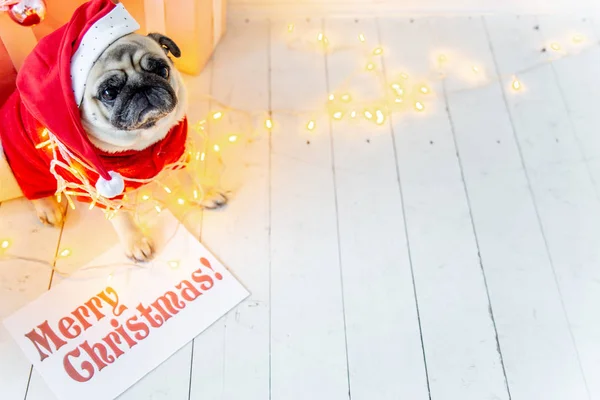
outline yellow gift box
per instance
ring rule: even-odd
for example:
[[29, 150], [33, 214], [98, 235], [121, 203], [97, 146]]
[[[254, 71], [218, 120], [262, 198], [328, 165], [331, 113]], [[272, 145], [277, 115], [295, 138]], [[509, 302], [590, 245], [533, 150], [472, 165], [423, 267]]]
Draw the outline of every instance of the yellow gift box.
[[225, 32], [226, 22], [226, 0], [123, 0], [121, 1], [141, 26], [140, 33], [146, 34], [153, 32], [163, 33], [175, 41], [182, 51], [182, 57], [175, 60], [175, 64], [181, 72], [194, 75], [198, 74], [212, 55], [214, 49]]
[[[123, 4], [141, 26], [139, 33], [144, 34], [155, 32], [165, 34], [174, 40], [182, 50], [182, 57], [174, 61], [181, 72], [193, 75], [200, 73], [225, 31], [226, 23], [226, 0], [121, 0]], [[17, 72], [26, 57], [40, 39], [61, 26], [69, 20], [73, 12], [85, 0], [47, 0], [47, 13], [44, 21], [38, 25], [30, 28], [19, 26], [4, 13], [0, 13], [0, 55], [4, 62], [0, 67], [0, 75], [6, 76], [9, 72], [6, 63], [7, 56]]]

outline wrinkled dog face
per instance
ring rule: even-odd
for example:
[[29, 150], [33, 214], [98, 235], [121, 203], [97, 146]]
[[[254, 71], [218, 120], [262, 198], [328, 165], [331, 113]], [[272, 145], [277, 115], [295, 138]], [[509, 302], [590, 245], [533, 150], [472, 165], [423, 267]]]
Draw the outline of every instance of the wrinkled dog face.
[[145, 36], [131, 34], [117, 40], [107, 48], [92, 69], [87, 79], [83, 101], [80, 108], [83, 125], [94, 145], [106, 151], [141, 150], [165, 137], [169, 130], [183, 118], [185, 110], [185, 90], [180, 76], [168, 55], [180, 56], [180, 50], [172, 40], [162, 35], [152, 34]]

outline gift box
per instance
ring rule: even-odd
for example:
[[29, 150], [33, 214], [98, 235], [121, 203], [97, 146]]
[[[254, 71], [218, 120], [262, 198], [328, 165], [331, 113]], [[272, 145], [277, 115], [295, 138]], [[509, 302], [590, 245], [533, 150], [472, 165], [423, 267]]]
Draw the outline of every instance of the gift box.
[[194, 75], [198, 74], [212, 55], [214, 49], [225, 32], [226, 24], [226, 0], [121, 0], [125, 7], [140, 24], [140, 33], [145, 34], [153, 32], [163, 33], [173, 39], [182, 51], [182, 57], [174, 60], [177, 67], [183, 73]]
[[[225, 31], [226, 23], [226, 0], [121, 0], [131, 15], [137, 20], [141, 27], [138, 33], [143, 34], [154, 32], [165, 34], [175, 41], [182, 51], [182, 58], [174, 60], [177, 67], [181, 72], [194, 75], [199, 73], [210, 58], [215, 48]], [[33, 27], [22, 27], [10, 19], [6, 13], [0, 13], [0, 83], [14, 81], [14, 74], [20, 67], [24, 59], [39, 40], [68, 21], [76, 8], [86, 0], [46, 0], [47, 12], [44, 21]]]

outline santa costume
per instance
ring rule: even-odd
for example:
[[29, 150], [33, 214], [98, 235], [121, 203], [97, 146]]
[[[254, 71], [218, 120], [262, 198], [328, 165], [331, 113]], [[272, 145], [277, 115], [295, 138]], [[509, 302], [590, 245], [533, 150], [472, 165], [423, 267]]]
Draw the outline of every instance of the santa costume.
[[[115, 4], [109, 0], [91, 0], [78, 8], [68, 23], [41, 40], [25, 61], [17, 76], [16, 88], [0, 109], [0, 140], [4, 155], [23, 195], [29, 199], [37, 199], [54, 195], [57, 190], [57, 180], [50, 170], [51, 161], [59, 153], [44, 145], [50, 136], [62, 144], [69, 153], [93, 170], [75, 167], [78, 174], [83, 174], [96, 191], [87, 200], [97, 196], [118, 199], [124, 192], [140, 185], [127, 179], [152, 179], [167, 166], [179, 160], [184, 152], [187, 134], [187, 122], [185, 118], [169, 132], [165, 138], [144, 150], [107, 153], [100, 150], [92, 144], [81, 123], [79, 107], [82, 101], [88, 74], [104, 50], [116, 40], [139, 29], [139, 25], [124, 8], [122, 4]], [[68, 181], [76, 178], [66, 169], [56, 168], [55, 172]], [[0, 190], [11, 184], [9, 180], [0, 180]]]

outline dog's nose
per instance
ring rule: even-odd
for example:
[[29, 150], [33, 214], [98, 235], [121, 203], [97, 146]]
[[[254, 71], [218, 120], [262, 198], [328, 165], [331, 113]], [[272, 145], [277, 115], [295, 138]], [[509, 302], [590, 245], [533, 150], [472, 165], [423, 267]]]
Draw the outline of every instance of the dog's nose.
[[150, 86], [145, 88], [142, 92], [148, 102], [150, 106], [157, 108], [162, 108], [169, 107], [173, 102], [171, 93], [167, 90], [161, 87]]

